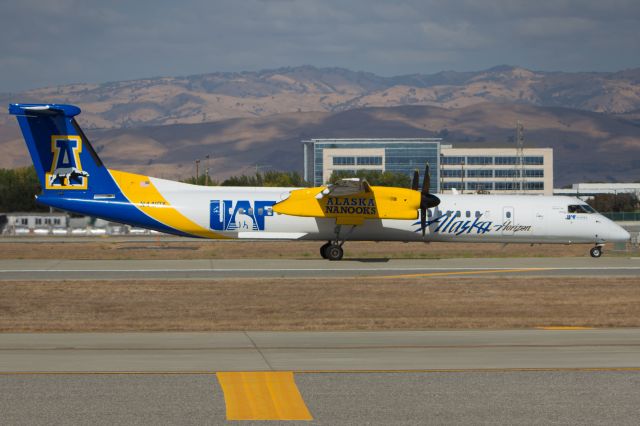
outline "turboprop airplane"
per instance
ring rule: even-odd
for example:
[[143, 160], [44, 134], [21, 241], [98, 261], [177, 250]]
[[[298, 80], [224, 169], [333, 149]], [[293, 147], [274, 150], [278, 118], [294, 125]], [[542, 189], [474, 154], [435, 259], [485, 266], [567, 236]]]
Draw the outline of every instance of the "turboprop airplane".
[[43, 190], [37, 198], [39, 203], [59, 209], [181, 236], [220, 239], [318, 240], [327, 242], [320, 247], [321, 257], [339, 261], [343, 256], [343, 244], [348, 240], [426, 242], [591, 243], [591, 257], [601, 257], [606, 242], [623, 242], [630, 239], [629, 233], [594, 210], [582, 200], [573, 197], [441, 194], [430, 194], [428, 165], [420, 189], [418, 172], [414, 173], [411, 189], [406, 188], [371, 186], [365, 180], [345, 179], [325, 186], [309, 188], [215, 187], [199, 186], [109, 169], [103, 163], [74, 118], [81, 112], [77, 106], [54, 104], [10, 104], [8, 113], [16, 115]]

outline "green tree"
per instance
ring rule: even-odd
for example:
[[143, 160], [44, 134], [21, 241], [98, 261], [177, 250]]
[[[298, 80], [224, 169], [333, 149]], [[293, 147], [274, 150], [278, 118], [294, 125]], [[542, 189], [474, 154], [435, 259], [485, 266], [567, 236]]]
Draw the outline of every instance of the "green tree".
[[621, 193], [619, 194], [598, 194], [587, 200], [587, 203], [600, 212], [632, 212], [638, 210], [640, 207], [640, 201], [636, 195], [632, 193]]
[[357, 178], [366, 179], [370, 185], [379, 186], [386, 186], [408, 188], [411, 186], [411, 178], [405, 174], [401, 173], [386, 171], [383, 172], [375, 170], [359, 170], [357, 171], [334, 171], [331, 176], [329, 182], [334, 183], [343, 178]]
[[253, 176], [242, 175], [240, 176], [233, 176], [225, 180], [220, 184], [223, 186], [252, 186], [275, 187], [306, 187], [308, 185], [297, 172], [268, 171], [263, 174], [258, 172]]
[[33, 166], [12, 169], [0, 169], [0, 211], [5, 212], [28, 211], [48, 211], [47, 207], [37, 204], [34, 197], [41, 192], [41, 186]]
[[211, 177], [208, 178], [208, 183], [207, 180], [207, 176], [205, 175], [200, 175], [196, 180], [196, 177], [190, 177], [184, 180], [182, 180], [182, 182], [192, 184], [204, 186], [218, 186], [219, 182], [215, 180], [211, 179]]

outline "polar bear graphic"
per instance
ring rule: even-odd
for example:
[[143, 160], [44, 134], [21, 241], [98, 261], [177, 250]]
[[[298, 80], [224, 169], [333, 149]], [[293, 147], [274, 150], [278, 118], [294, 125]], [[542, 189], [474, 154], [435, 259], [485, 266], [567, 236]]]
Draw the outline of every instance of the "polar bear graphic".
[[75, 167], [68, 167], [64, 168], [58, 168], [50, 175], [49, 180], [49, 185], [53, 186], [56, 181], [59, 181], [58, 185], [63, 186], [74, 186], [81, 185], [83, 184], [73, 184], [71, 180], [76, 180], [79, 178], [85, 178], [89, 176], [88, 172], [79, 169]]

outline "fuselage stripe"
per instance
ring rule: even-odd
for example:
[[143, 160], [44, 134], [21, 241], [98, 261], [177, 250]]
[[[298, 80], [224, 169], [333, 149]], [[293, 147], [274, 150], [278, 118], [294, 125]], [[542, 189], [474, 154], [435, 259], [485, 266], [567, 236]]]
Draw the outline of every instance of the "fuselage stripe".
[[178, 231], [199, 237], [214, 239], [224, 239], [229, 237], [211, 231], [199, 225], [180, 212], [166, 200], [155, 186], [149, 177], [130, 173], [113, 170], [108, 170], [122, 192], [132, 205], [151, 218], [165, 225]]

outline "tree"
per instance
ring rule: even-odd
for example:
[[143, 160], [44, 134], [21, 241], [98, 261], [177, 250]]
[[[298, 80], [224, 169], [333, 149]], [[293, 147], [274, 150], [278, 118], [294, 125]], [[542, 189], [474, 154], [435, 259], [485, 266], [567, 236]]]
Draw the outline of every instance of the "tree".
[[359, 170], [354, 172], [352, 171], [334, 171], [329, 179], [330, 183], [334, 183], [343, 178], [351, 178], [355, 177], [367, 180], [371, 185], [382, 186], [387, 186], [409, 188], [411, 185], [411, 179], [408, 175], [401, 173], [386, 171], [383, 172], [375, 170]]
[[253, 186], [276, 187], [304, 187], [309, 186], [297, 172], [268, 171], [263, 174], [258, 172], [253, 176], [242, 175], [240, 176], [233, 176], [223, 181], [221, 185], [224, 186]]
[[37, 204], [34, 197], [41, 192], [41, 186], [33, 166], [29, 166], [13, 169], [0, 169], [0, 211], [5, 212], [11, 212], [22, 211], [26, 212], [33, 211], [48, 211], [47, 207]]
[[635, 211], [640, 208], [640, 201], [636, 195], [632, 193], [621, 193], [619, 194], [598, 194], [587, 200], [587, 203], [593, 207], [596, 210], [600, 212], [630, 212]]
[[182, 181], [182, 182], [192, 184], [206, 186], [218, 186], [219, 182], [215, 180], [211, 180], [210, 176], [207, 183], [207, 176], [205, 175], [200, 175], [196, 180], [196, 177], [190, 177]]

